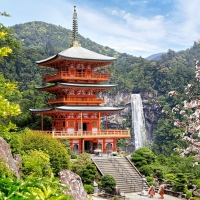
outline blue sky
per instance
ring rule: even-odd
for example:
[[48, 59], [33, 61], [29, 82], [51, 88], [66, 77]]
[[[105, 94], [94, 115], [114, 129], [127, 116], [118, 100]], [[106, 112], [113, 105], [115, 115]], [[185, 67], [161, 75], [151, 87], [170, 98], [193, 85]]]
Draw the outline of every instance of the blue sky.
[[200, 40], [200, 0], [31, 0], [0, 0], [0, 12], [5, 11], [11, 15], [9, 18], [0, 16], [0, 23], [2, 23], [6, 26], [11, 26], [16, 24], [34, 21], [41, 21], [62, 26], [68, 29], [72, 29], [72, 23], [73, 7], [75, 4], [77, 8], [78, 18], [79, 33], [85, 37], [89, 38], [99, 44], [110, 47], [122, 53], [125, 52], [132, 55], [146, 57], [155, 53], [166, 52], [170, 49], [177, 51], [186, 49], [191, 47], [195, 41]]

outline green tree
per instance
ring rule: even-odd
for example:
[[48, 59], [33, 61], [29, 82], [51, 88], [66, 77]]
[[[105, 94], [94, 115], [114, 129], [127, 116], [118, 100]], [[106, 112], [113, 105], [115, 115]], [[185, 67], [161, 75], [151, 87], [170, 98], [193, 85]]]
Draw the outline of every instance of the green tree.
[[80, 154], [77, 159], [73, 162], [72, 163], [71, 170], [75, 173], [81, 176], [82, 171], [85, 167], [86, 165], [91, 164], [92, 164], [92, 162], [91, 158], [89, 154], [84, 152], [85, 153]]
[[85, 186], [85, 184], [89, 185], [93, 185], [94, 180], [96, 179], [98, 175], [96, 167], [94, 164], [87, 164], [83, 170], [81, 171], [81, 175], [82, 181]]
[[30, 151], [31, 150], [41, 150], [47, 154], [48, 154], [50, 158], [51, 168], [52, 168], [54, 173], [57, 174], [62, 170], [71, 168], [70, 167], [70, 156], [69, 156], [66, 148], [58, 140], [54, 138], [50, 135], [34, 131], [34, 132], [30, 130], [26, 129], [25, 131], [25, 135], [22, 134], [21, 136], [22, 140], [22, 151], [26, 153]]
[[111, 193], [110, 194], [114, 192], [116, 187], [116, 182], [113, 176], [108, 174], [107, 174], [103, 176], [101, 180], [101, 186], [103, 190], [107, 193]]
[[50, 166], [50, 159], [49, 155], [45, 153], [40, 150], [30, 150], [30, 151], [26, 153], [26, 154], [22, 156], [22, 165], [23, 175], [27, 176], [40, 177], [51, 177], [52, 171], [51, 167]]
[[144, 165], [148, 165], [154, 163], [156, 159], [156, 155], [149, 149], [147, 147], [143, 147], [139, 149], [134, 152], [131, 156], [131, 160], [134, 164], [135, 165], [137, 166], [135, 167], [142, 167]]

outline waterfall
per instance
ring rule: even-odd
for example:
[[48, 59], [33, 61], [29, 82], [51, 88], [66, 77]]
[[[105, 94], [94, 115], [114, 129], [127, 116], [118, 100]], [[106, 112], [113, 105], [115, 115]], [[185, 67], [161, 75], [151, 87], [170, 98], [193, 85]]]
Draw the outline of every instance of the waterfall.
[[145, 125], [145, 120], [143, 112], [143, 107], [142, 100], [140, 94], [132, 94], [131, 97], [132, 116], [132, 125], [134, 137], [134, 142], [135, 150], [136, 150], [144, 146], [146, 146], [145, 145], [147, 141]]

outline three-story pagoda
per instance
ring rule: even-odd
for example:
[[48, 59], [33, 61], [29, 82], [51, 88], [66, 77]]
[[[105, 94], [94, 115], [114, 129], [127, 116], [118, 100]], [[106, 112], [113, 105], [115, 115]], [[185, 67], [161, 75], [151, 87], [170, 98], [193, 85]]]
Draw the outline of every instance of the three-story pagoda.
[[[47, 83], [53, 83], [49, 86], [36, 88], [39, 90], [48, 92], [55, 95], [55, 99], [48, 100], [49, 107], [47, 108], [30, 109], [31, 113], [42, 114], [42, 131], [45, 132], [43, 129], [43, 116], [47, 116], [51, 117], [52, 123], [52, 129], [51, 133], [54, 138], [65, 138], [69, 140], [71, 149], [77, 152], [91, 152], [98, 147], [102, 152], [113, 151], [117, 151], [117, 139], [126, 138], [130, 138], [130, 130], [112, 130], [107, 128], [107, 116], [121, 111], [125, 108], [119, 107], [109, 107], [101, 106], [104, 102], [104, 98], [99, 98], [99, 93], [109, 90], [115, 87], [117, 85], [111, 85], [99, 84], [109, 79], [109, 68], [116, 59], [112, 57], [105, 56], [83, 48], [76, 40], [77, 34], [77, 17], [76, 8], [74, 8], [73, 23], [73, 35], [74, 41], [69, 48], [49, 58], [35, 62], [40, 66], [45, 66], [52, 69], [57, 72], [44, 75], [44, 81]], [[102, 130], [101, 127], [101, 117], [106, 116], [106, 129]]]

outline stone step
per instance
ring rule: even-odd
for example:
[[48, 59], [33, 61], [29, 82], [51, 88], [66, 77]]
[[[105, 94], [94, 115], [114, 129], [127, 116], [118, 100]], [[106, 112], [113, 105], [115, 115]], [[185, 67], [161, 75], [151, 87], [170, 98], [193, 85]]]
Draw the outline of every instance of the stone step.
[[[120, 191], [126, 193], [137, 192], [141, 192], [142, 190], [142, 181], [141, 176], [137, 170], [127, 159], [123, 157], [119, 158], [116, 157], [117, 162], [120, 163], [120, 171], [118, 171], [118, 168], [114, 166], [111, 160], [99, 158], [93, 158], [94, 161], [100, 170], [103, 174], [108, 174], [112, 175], [115, 179], [117, 183], [118, 188], [120, 188]], [[122, 168], [127, 174], [128, 176], [127, 182], [128, 180], [128, 184], [125, 180], [125, 177], [120, 173], [121, 171]], [[133, 188], [129, 188], [131, 187], [131, 181], [134, 183]], [[148, 189], [148, 185], [146, 185], [145, 188], [146, 191]]]

